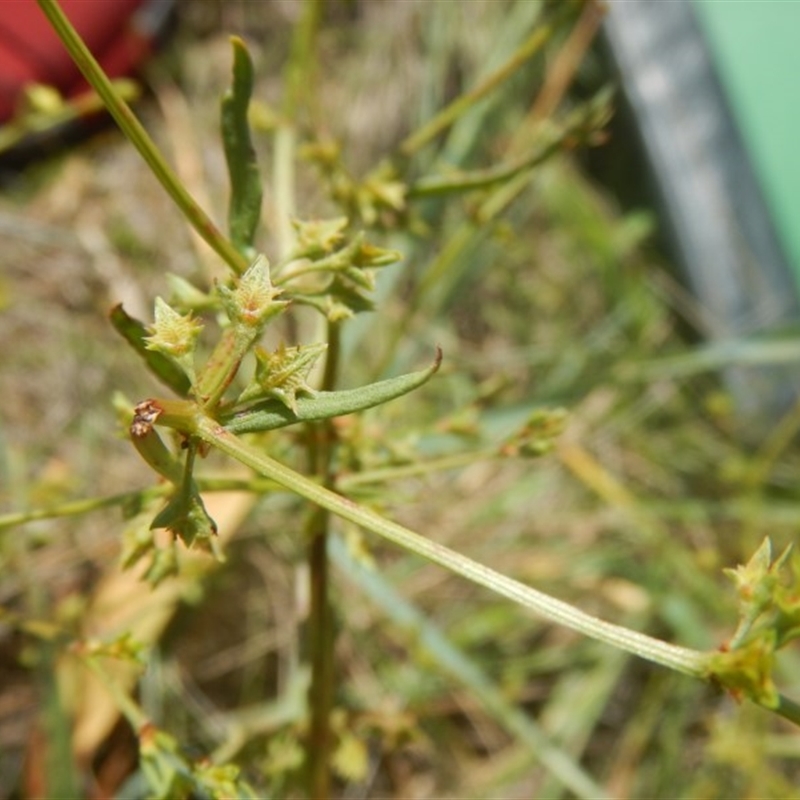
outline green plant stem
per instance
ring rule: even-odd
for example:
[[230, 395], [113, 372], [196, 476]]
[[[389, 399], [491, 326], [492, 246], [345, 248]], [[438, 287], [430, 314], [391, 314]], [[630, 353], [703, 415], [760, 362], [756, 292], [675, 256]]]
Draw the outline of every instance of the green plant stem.
[[212, 410], [216, 407], [226, 390], [233, 380], [248, 349], [252, 343], [252, 338], [245, 338], [237, 325], [225, 330], [198, 377], [197, 392], [205, 408]]
[[417, 477], [465, 467], [481, 461], [500, 458], [497, 447], [489, 447], [484, 449], [458, 453], [417, 461], [412, 463], [369, 470], [341, 475], [337, 480], [337, 486], [341, 489], [349, 489], [367, 484], [386, 483], [410, 477]]
[[[0, 531], [37, 521], [83, 515], [109, 508], [134, 504], [143, 505], [153, 499], [170, 494], [174, 490], [170, 485], [162, 483], [148, 488], [99, 497], [70, 501], [47, 507], [5, 513], [0, 515]], [[497, 457], [496, 448], [489, 448], [483, 451], [457, 454], [419, 463], [372, 470], [340, 476], [336, 482], [342, 489], [374, 483], [386, 483], [393, 480], [463, 467], [480, 460]], [[221, 476], [194, 476], [198, 487], [202, 493], [240, 491], [260, 494], [281, 488], [273, 481], [266, 479], [233, 478]]]
[[705, 677], [708, 654], [668, 643], [596, 618], [570, 605], [523, 584], [383, 517], [371, 510], [318, 484], [283, 465], [244, 442], [197, 409], [192, 414], [186, 404], [176, 402], [172, 413], [166, 408], [157, 423], [172, 426], [187, 434], [196, 436], [289, 490], [341, 517], [527, 608], [542, 617], [594, 639], [613, 646], [644, 659], [695, 677]]
[[[104, 110], [103, 100], [93, 92], [73, 98], [65, 99], [62, 105], [55, 109], [27, 112], [21, 117], [5, 123], [0, 127], [0, 153], [9, 150], [31, 135], [54, 129], [58, 126], [94, 115]], [[136, 83], [124, 78], [111, 81], [115, 91], [126, 101], [135, 101], [141, 96], [141, 89]]]
[[312, 78], [315, 66], [315, 42], [325, 0], [305, 0], [301, 16], [293, 32], [290, 54], [284, 73], [284, 83], [286, 90], [284, 95], [282, 111], [287, 118], [295, 118], [301, 106], [312, 106], [311, 93], [313, 89]]
[[139, 732], [151, 723], [149, 718], [120, 685], [104, 668], [97, 657], [89, 655], [82, 658], [82, 662], [95, 673], [111, 696], [118, 709], [129, 723], [135, 732]]
[[295, 215], [295, 200], [294, 191], [295, 151], [296, 147], [294, 127], [283, 121], [275, 131], [273, 165], [273, 180], [276, 209], [275, 216], [275, 234], [279, 253], [284, 256], [293, 250], [295, 235], [290, 221]]
[[[329, 586], [330, 574], [327, 550], [329, 515], [325, 509], [317, 507], [310, 517], [307, 531], [309, 539], [307, 550], [310, 582], [310, 604], [307, 634], [311, 667], [311, 681], [308, 693], [310, 724], [307, 746], [307, 761], [309, 798], [328, 798], [330, 791], [330, 768], [333, 739], [330, 721], [333, 704], [335, 679], [333, 657], [335, 640], [333, 612], [331, 607]], [[315, 458], [324, 458], [325, 447], [321, 442]], [[314, 427], [320, 428], [328, 427], [325, 423]], [[316, 431], [323, 438], [325, 432]]]
[[563, 139], [555, 139], [526, 157], [507, 164], [502, 164], [488, 168], [464, 172], [460, 171], [450, 175], [432, 175], [421, 178], [409, 187], [407, 195], [409, 199], [414, 199], [451, 193], [461, 193], [478, 189], [484, 189], [503, 183], [520, 174], [532, 170], [552, 157], [563, 145]]
[[[90, 498], [67, 502], [49, 507], [9, 513], [0, 515], [0, 531], [36, 521], [76, 516], [118, 506], [137, 505], [144, 505], [153, 499], [171, 494], [175, 489], [170, 484], [162, 483], [156, 486], [102, 497]], [[272, 481], [258, 478], [252, 479], [206, 476], [195, 476], [197, 487], [202, 493], [213, 492], [249, 492], [261, 494], [282, 489]]]
[[199, 234], [236, 273], [241, 274], [247, 269], [248, 261], [219, 230], [203, 210], [191, 196], [166, 162], [154, 143], [125, 101], [123, 100], [64, 14], [56, 0], [37, 0], [40, 7], [77, 66], [98, 95], [123, 132], [140, 153], [156, 177], [190, 223]]
[[796, 725], [800, 726], [800, 704], [780, 694], [778, 700], [778, 706], [772, 710], [780, 716], [792, 722]]
[[557, 123], [552, 120], [538, 124], [535, 134], [536, 141], [526, 154], [509, 162], [482, 169], [463, 171], [456, 171], [451, 174], [426, 176], [419, 179], [409, 187], [407, 196], [412, 199], [441, 194], [465, 192], [509, 182], [520, 175], [529, 173], [552, 157], [557, 152], [585, 139], [605, 125], [610, 115], [610, 102], [607, 90], [601, 90], [595, 96]]
[[[309, 649], [311, 656], [311, 682], [309, 690], [309, 701], [311, 722], [308, 744], [308, 775], [310, 798], [327, 798], [330, 793], [330, 768], [333, 737], [331, 722], [335, 688], [335, 625], [330, 595], [330, 568], [328, 555], [329, 511], [319, 505], [310, 518], [308, 556], [310, 579]], [[333, 484], [332, 463], [334, 431], [329, 419], [309, 426], [309, 458], [311, 471], [329, 489]], [[325, 391], [332, 391], [336, 384], [341, 346], [339, 325], [328, 323], [328, 347], [322, 386]]]
[[322, 0], [306, 0], [298, 23], [294, 30], [289, 58], [284, 71], [284, 81], [285, 91], [282, 106], [282, 120], [275, 131], [273, 165], [273, 176], [275, 204], [275, 230], [279, 254], [283, 259], [293, 250], [295, 234], [290, 221], [295, 215], [295, 162], [297, 118], [301, 105], [311, 105], [309, 95], [315, 84], [312, 78], [315, 64], [315, 51], [314, 44], [323, 8]]
[[44, 786], [47, 796], [64, 798], [80, 796], [80, 780], [77, 767], [72, 751], [72, 727], [69, 711], [69, 698], [64, 686], [57, 679], [57, 668], [60, 652], [60, 648], [56, 641], [44, 639], [38, 643], [35, 674], [37, 674], [41, 706], [38, 722], [43, 740], [47, 743], [43, 756]]
[[[42, 508], [0, 514], [0, 531], [21, 525], [43, 520], [78, 516], [109, 508], [134, 504], [145, 504], [152, 499], [170, 494], [174, 489], [167, 483], [152, 487], [100, 497], [82, 499]], [[456, 454], [418, 463], [372, 470], [340, 476], [337, 483], [343, 489], [374, 483], [385, 483], [402, 478], [413, 477], [463, 467], [481, 460], [497, 457], [496, 448], [488, 448], [484, 451]], [[195, 476], [198, 488], [202, 493], [240, 491], [260, 494], [281, 488], [273, 480], [204, 476]]]
[[143, 503], [152, 498], [166, 494], [172, 489], [168, 484], [156, 487], [117, 494], [105, 497], [91, 498], [68, 502], [46, 508], [40, 508], [27, 511], [12, 512], [0, 515], [0, 530], [40, 520], [80, 515], [107, 508], [124, 505], [139, 501]]

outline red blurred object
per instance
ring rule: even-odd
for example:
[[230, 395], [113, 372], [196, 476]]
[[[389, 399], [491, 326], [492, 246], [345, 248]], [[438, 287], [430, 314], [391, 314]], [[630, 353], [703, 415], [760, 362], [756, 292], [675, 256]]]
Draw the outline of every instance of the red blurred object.
[[[0, 0], [0, 123], [13, 115], [26, 85], [33, 83], [44, 83], [55, 87], [67, 97], [79, 94], [88, 87], [35, 0]], [[60, 0], [61, 8], [110, 77], [129, 76], [152, 51], [157, 36], [163, 28], [173, 0]]]

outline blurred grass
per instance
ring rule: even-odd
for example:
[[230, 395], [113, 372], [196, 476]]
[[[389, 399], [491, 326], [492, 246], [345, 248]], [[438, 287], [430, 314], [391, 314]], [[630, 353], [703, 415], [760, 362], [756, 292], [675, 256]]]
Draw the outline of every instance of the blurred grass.
[[[397, 481], [388, 490], [354, 489], [406, 524], [511, 575], [602, 616], [689, 646], [714, 647], [735, 627], [735, 599], [720, 570], [746, 559], [766, 534], [781, 548], [794, 538], [800, 511], [794, 417], [754, 448], [713, 368], [721, 362], [686, 334], [685, 307], [666, 267], [647, 245], [654, 221], [644, 212], [622, 213], [566, 155], [538, 170], [500, 216], [475, 224], [480, 195], [444, 208], [434, 199], [422, 208], [428, 235], [390, 237], [407, 260], [383, 274], [381, 313], [357, 320], [348, 331], [347, 385], [424, 360], [438, 341], [446, 351], [443, 374], [421, 392], [342, 428], [366, 462], [447, 451], [462, 441], [494, 442], [531, 405], [564, 405], [573, 416], [557, 452], [541, 461], [481, 461], [461, 469]], [[149, 318], [153, 295], [167, 292], [164, 271], [207, 280], [209, 263], [131, 149], [112, 132], [21, 178], [0, 197], [3, 361], [0, 370], [0, 513], [149, 486], [149, 473], [117, 433], [110, 397], [118, 389], [135, 402], [153, 389], [137, 360], [111, 332], [104, 315], [120, 299], [134, 315]], [[616, 797], [798, 797], [798, 734], [765, 713], [540, 622], [447, 574], [345, 530], [351, 549], [379, 563], [379, 574], [431, 628], [426, 635], [458, 650], [515, 713], [523, 712], [563, 761]], [[284, 797], [278, 764], [291, 759], [301, 673], [297, 638], [304, 617], [302, 546], [294, 536], [296, 503], [277, 493], [263, 496], [228, 549], [229, 562], [193, 584], [186, 603], [166, 631], [139, 691], [147, 712], [199, 755], [217, 749], [233, 755], [249, 775], [274, 774], [274, 793]], [[342, 724], [363, 747], [370, 769], [342, 797], [566, 797], [524, 737], [443, 666], [442, 656], [349, 580], [337, 575]], [[352, 169], [365, 169], [436, 108], [498, 66], [543, 9], [534, 2], [409, 3], [398, 2], [331, 4], [319, 47], [317, 125], [343, 138]], [[240, 33], [250, 42], [259, 72], [258, 99], [277, 103], [280, 67], [297, 4], [208, 3], [183, 5], [176, 42], [155, 74], [155, 99], [140, 109], [159, 142], [183, 153], [217, 220], [225, 215], [222, 155], [216, 132], [216, 103], [230, 71], [226, 34]], [[48, 520], [4, 532], [0, 541], [0, 605], [23, 616], [78, 630], [85, 606], [116, 557], [123, 522], [114, 509], [75, 519]], [[37, 694], [35, 670], [46, 654], [8, 625], [0, 628], [0, 797], [26, 796], [31, 770], [43, 757], [50, 687]], [[426, 157], [462, 167], [483, 165], [508, 155], [563, 40], [557, 37], [546, 53], [456, 127]], [[118, 730], [92, 764], [100, 786], [117, 786], [131, 747]], [[298, 172], [301, 216], [333, 213], [309, 168]], [[442, 268], [446, 280], [413, 307], [414, 288], [450, 246], [458, 256]], [[780, 665], [788, 694], [800, 694], [796, 652], [788, 652]], [[268, 165], [270, 139], [257, 143]], [[157, 79], [170, 61], [170, 83]]]

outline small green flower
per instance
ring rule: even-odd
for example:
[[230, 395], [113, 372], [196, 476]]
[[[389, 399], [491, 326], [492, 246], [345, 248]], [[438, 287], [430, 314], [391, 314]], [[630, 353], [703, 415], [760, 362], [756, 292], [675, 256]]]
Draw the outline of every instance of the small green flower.
[[295, 230], [297, 239], [295, 257], [316, 258], [331, 253], [343, 240], [348, 221], [347, 217], [339, 217], [334, 219], [305, 221], [297, 220], [292, 220], [292, 224]]
[[275, 300], [282, 291], [273, 286], [270, 278], [269, 263], [264, 256], [259, 256], [243, 274], [234, 290], [221, 285], [218, 289], [224, 307], [231, 321], [249, 328], [260, 329], [272, 317], [280, 313], [288, 306], [288, 302]]
[[502, 445], [501, 454], [508, 456], [539, 457], [548, 453], [554, 448], [556, 439], [563, 431], [566, 426], [568, 415], [564, 409], [541, 409], [533, 412], [523, 427], [519, 430]]
[[771, 540], [767, 537], [746, 565], [724, 570], [725, 574], [735, 583], [739, 596], [742, 613], [753, 617], [763, 612], [773, 605], [775, 590], [779, 583], [779, 572], [789, 555], [788, 548], [773, 562]]
[[311, 369], [328, 346], [324, 343], [303, 346], [287, 347], [283, 345], [273, 352], [268, 352], [260, 348], [256, 349], [256, 372], [252, 383], [247, 387], [239, 398], [239, 402], [246, 402], [250, 400], [267, 397], [273, 397], [281, 402], [296, 414], [297, 410], [297, 393], [312, 395], [317, 393], [307, 382]]
[[151, 328], [152, 334], [146, 338], [146, 347], [151, 350], [157, 351], [174, 359], [179, 359], [188, 354], [193, 354], [197, 340], [204, 326], [190, 314], [182, 315], [170, 307], [161, 297], [157, 297], [155, 303], [155, 322]]
[[202, 323], [190, 314], [183, 315], [174, 310], [161, 298], [157, 296], [155, 304], [155, 322], [151, 328], [152, 334], [144, 339], [146, 349], [160, 353], [176, 364], [189, 380], [193, 387], [196, 381], [194, 356], [197, 340], [203, 328]]
[[708, 677], [717, 681], [737, 699], [745, 697], [767, 708], [776, 708], [780, 699], [772, 677], [772, 673], [774, 662], [775, 636], [773, 631], [764, 631], [762, 634], [736, 649], [715, 653], [708, 659]]

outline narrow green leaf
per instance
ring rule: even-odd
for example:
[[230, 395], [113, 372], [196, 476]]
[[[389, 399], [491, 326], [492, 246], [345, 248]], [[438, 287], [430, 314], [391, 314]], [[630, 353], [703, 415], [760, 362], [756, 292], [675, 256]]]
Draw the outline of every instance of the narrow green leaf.
[[262, 197], [262, 185], [251, 137], [248, 119], [248, 109], [253, 87], [253, 65], [244, 42], [239, 37], [231, 37], [234, 61], [231, 87], [226, 91], [221, 102], [221, 130], [231, 187], [228, 217], [229, 231], [233, 243], [238, 250], [249, 257], [260, 216]]
[[319, 391], [312, 397], [297, 396], [296, 401], [296, 413], [278, 400], [270, 400], [259, 404], [252, 409], [235, 415], [223, 422], [228, 432], [239, 433], [263, 431], [279, 428], [298, 422], [325, 419], [365, 410], [401, 396], [423, 385], [438, 369], [441, 359], [441, 351], [437, 349], [437, 357], [431, 366], [424, 370], [403, 375], [354, 389], [329, 392]]
[[118, 304], [110, 312], [110, 321], [115, 329], [133, 348], [145, 362], [150, 370], [160, 381], [182, 397], [187, 397], [191, 386], [189, 380], [182, 370], [162, 353], [148, 349], [146, 340], [151, 333], [143, 323], [127, 314], [122, 305]]
[[[206, 510], [193, 476], [194, 464], [197, 444], [189, 443], [182, 478], [173, 495], [152, 522], [151, 528], [166, 528], [181, 539], [189, 548], [196, 542], [211, 550], [209, 539], [217, 534], [217, 526]], [[134, 436], [134, 442], [138, 437]]]

